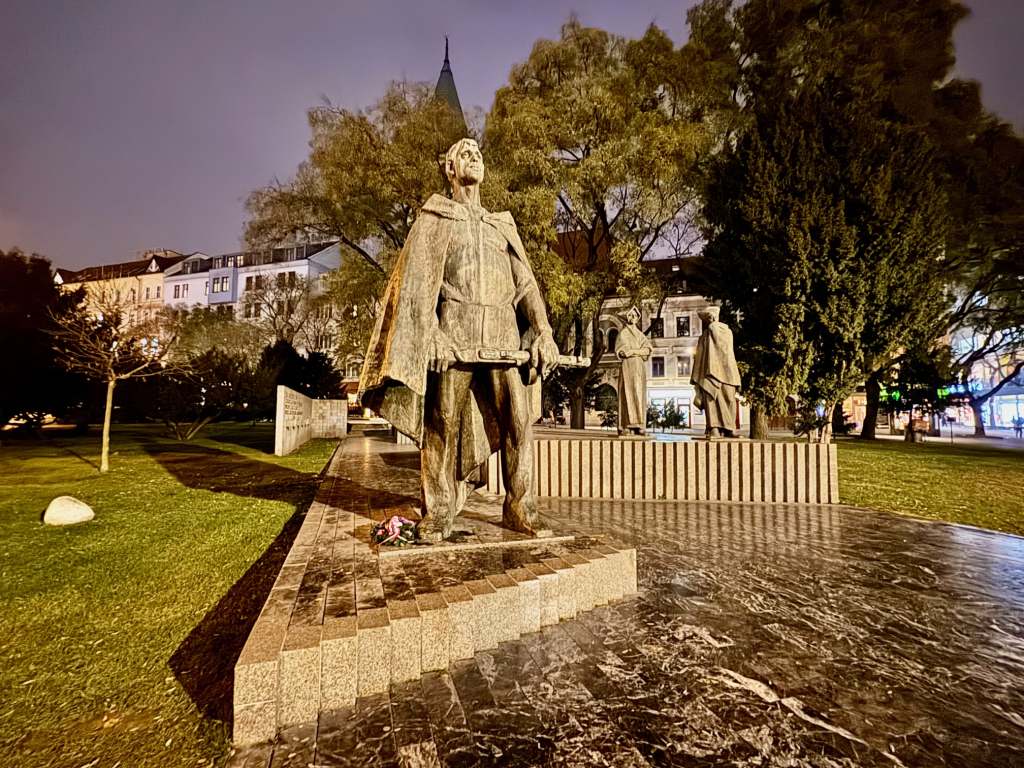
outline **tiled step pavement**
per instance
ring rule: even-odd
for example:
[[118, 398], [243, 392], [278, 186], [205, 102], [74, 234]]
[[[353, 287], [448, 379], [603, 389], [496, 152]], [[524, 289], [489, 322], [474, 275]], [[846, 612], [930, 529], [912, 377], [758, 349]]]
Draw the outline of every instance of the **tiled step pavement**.
[[289, 727], [316, 722], [321, 713], [354, 706], [357, 698], [385, 695], [391, 685], [416, 680], [424, 673], [444, 671], [451, 663], [563, 620], [636, 591], [636, 549], [616, 544], [599, 535], [584, 536], [562, 531], [546, 539], [533, 539], [499, 529], [500, 501], [475, 499], [460, 525], [468, 530], [459, 544], [378, 552], [367, 543], [374, 521], [405, 512], [415, 501], [418, 474], [409, 463], [408, 451], [389, 454], [387, 444], [370, 438], [350, 439], [336, 455], [236, 665], [234, 691], [234, 740], [238, 746], [268, 741]]

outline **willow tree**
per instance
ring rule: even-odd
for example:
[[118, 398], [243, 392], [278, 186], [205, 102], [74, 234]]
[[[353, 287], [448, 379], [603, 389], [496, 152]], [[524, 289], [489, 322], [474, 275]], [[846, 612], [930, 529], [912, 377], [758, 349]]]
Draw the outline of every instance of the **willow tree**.
[[[464, 135], [464, 121], [445, 101], [434, 96], [433, 89], [424, 84], [392, 83], [380, 101], [367, 110], [352, 110], [326, 105], [308, 110], [311, 134], [309, 155], [289, 181], [276, 181], [249, 194], [246, 205], [249, 216], [245, 236], [250, 247], [258, 249], [293, 240], [339, 240], [345, 261], [354, 255], [365, 268], [355, 268], [362, 284], [377, 286], [386, 274], [392, 259], [401, 249], [418, 210], [433, 193], [447, 193], [447, 182], [439, 161], [449, 146]], [[364, 347], [369, 337], [364, 313], [352, 324], [352, 305], [347, 291], [337, 289], [329, 294], [336, 300], [333, 312], [344, 348], [336, 350], [342, 359], [354, 347]]]
[[483, 134], [490, 177], [485, 189], [489, 206], [511, 208], [530, 252], [535, 272], [547, 299], [557, 342], [563, 351], [592, 356], [589, 369], [560, 373], [569, 391], [573, 427], [583, 427], [585, 388], [596, 379], [604, 343], [598, 324], [603, 300], [612, 295], [656, 296], [660, 288], [642, 264], [648, 257], [682, 253], [694, 242], [694, 216], [698, 207], [699, 161], [711, 147], [714, 135], [707, 118], [699, 81], [690, 75], [689, 60], [662, 31], [652, 26], [641, 39], [630, 40], [569, 20], [562, 28], [559, 40], [538, 40], [526, 61], [513, 67], [508, 84], [498, 91]]
[[246, 227], [246, 240], [254, 249], [294, 238], [336, 239], [376, 270], [385, 271], [386, 254], [400, 251], [417, 211], [432, 194], [445, 192], [447, 183], [437, 159], [463, 134], [462, 119], [425, 84], [392, 83], [381, 100], [369, 110], [355, 111], [328, 105], [308, 110], [311, 133], [309, 157], [299, 167], [294, 177], [286, 182], [277, 181], [250, 194], [246, 206], [250, 217]]

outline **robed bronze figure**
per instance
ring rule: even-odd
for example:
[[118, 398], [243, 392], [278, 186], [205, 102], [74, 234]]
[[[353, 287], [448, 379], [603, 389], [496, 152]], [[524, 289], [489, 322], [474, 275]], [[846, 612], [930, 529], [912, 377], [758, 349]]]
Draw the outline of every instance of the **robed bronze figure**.
[[647, 370], [647, 362], [652, 352], [651, 342], [639, 327], [640, 311], [635, 307], [631, 307], [624, 316], [625, 323], [617, 338], [615, 354], [621, 360], [618, 382], [618, 435], [633, 433], [641, 435], [645, 433], [647, 414], [647, 394], [646, 390]]
[[732, 332], [725, 324], [719, 321], [719, 307], [710, 306], [698, 312], [703, 327], [694, 358], [691, 375], [691, 380], [696, 390], [694, 404], [704, 412], [706, 425], [706, 435], [712, 438], [723, 436], [733, 437], [737, 415], [737, 394], [740, 384], [740, 378], [734, 354]]
[[465, 138], [448, 149], [444, 166], [452, 191], [451, 199], [434, 194], [421, 209], [394, 267], [383, 298], [383, 308], [370, 341], [360, 383], [362, 403], [386, 419], [420, 446], [423, 516], [419, 526], [420, 537], [434, 540], [448, 536], [469, 492], [484, 483], [487, 458], [500, 449], [505, 495], [502, 524], [516, 531], [535, 534], [536, 510], [532, 484], [531, 411], [527, 383], [557, 366], [559, 356], [539, 289], [510, 213], [491, 213], [480, 205], [479, 186], [484, 177], [484, 163], [476, 141]]

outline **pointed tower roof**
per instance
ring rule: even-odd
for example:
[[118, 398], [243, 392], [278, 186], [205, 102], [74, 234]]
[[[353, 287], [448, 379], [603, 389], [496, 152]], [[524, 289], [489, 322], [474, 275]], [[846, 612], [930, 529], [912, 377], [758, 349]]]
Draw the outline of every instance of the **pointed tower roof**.
[[445, 55], [442, 68], [435, 89], [435, 96], [446, 101], [449, 105], [458, 115], [461, 119], [464, 127], [465, 123], [464, 116], [455, 83], [449, 59], [448, 44], [448, 38], [446, 35], [445, 40]]

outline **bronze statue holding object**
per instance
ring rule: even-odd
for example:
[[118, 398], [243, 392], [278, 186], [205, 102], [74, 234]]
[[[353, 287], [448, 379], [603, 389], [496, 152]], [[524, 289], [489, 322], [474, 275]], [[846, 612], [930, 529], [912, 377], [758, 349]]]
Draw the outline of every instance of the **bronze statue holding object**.
[[535, 534], [536, 512], [532, 479], [531, 411], [528, 383], [554, 369], [560, 362], [544, 303], [512, 217], [508, 212], [492, 213], [480, 206], [479, 186], [484, 177], [484, 163], [476, 141], [463, 138], [447, 151], [444, 167], [452, 189], [452, 199], [433, 195], [420, 211], [389, 279], [380, 316], [368, 348], [360, 384], [362, 403], [385, 418], [420, 446], [423, 513], [419, 528], [420, 537], [435, 541], [448, 536], [469, 492], [484, 482], [485, 463], [492, 452], [500, 450], [505, 493], [503, 525], [517, 531]]

